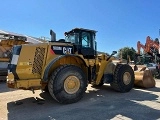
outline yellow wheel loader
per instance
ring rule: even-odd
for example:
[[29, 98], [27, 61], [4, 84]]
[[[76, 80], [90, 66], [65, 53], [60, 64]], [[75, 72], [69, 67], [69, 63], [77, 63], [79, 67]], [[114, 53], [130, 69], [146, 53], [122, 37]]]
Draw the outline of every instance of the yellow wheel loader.
[[30, 44], [18, 45], [13, 47], [12, 60], [9, 66], [9, 72], [7, 78], [7, 84], [9, 88], [16, 88], [20, 89], [33, 90], [33, 91], [37, 89], [48, 90], [50, 94], [54, 99], [60, 103], [67, 104], [76, 102], [80, 100], [83, 96], [86, 90], [88, 84], [92, 84], [94, 86], [100, 86], [104, 83], [109, 83], [114, 90], [121, 92], [126, 92], [130, 91], [133, 87], [135, 78], [133, 69], [127, 64], [122, 64], [111, 61], [116, 58], [112, 56], [117, 53], [115, 51], [109, 56], [105, 54], [97, 54], [96, 46], [97, 46], [95, 39], [96, 31], [87, 29], [79, 28], [75, 28], [68, 32], [65, 32], [65, 39], [56, 40], [56, 34], [51, 30], [50, 32], [51, 36], [51, 40], [47, 43]]

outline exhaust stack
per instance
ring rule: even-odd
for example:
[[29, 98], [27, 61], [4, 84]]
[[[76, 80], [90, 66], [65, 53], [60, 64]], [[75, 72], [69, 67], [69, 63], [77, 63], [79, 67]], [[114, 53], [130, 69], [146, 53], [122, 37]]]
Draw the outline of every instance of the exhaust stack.
[[52, 41], [56, 41], [56, 33], [52, 30], [50, 30], [51, 40]]

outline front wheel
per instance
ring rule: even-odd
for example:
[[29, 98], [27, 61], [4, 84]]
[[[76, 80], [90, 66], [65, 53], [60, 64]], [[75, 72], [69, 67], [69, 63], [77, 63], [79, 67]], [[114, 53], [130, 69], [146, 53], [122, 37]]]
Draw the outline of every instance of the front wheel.
[[86, 76], [82, 69], [76, 66], [72, 65], [65, 65], [61, 66], [54, 71], [51, 76], [48, 85], [49, 92], [54, 99], [61, 103], [67, 104], [76, 102], [80, 100], [83, 96], [87, 88], [87, 81]]
[[131, 90], [133, 88], [134, 84], [134, 80], [135, 78], [133, 69], [131, 68], [132, 67], [126, 64], [118, 64], [115, 69], [114, 75], [114, 79], [112, 83], [110, 84], [112, 88], [116, 90], [116, 91], [123, 92], [127, 92]]

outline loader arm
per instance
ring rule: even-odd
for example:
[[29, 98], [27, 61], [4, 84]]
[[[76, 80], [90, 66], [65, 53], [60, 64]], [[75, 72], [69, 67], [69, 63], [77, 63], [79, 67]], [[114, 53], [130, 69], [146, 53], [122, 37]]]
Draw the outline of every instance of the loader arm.
[[100, 63], [99, 61], [99, 68], [96, 79], [96, 85], [100, 84], [102, 78], [106, 67], [108, 64], [112, 62], [112, 60], [116, 59], [113, 57], [111, 57], [117, 53], [117, 51], [113, 51], [111, 55], [106, 58], [105, 59], [105, 55], [101, 55], [104, 56], [102, 58], [104, 59], [101, 59]]
[[100, 67], [99, 68], [96, 79], [96, 85], [100, 84], [102, 78], [106, 67], [113, 59], [114, 61], [114, 58], [112, 56], [108, 61], [106, 60], [102, 60], [99, 64]]

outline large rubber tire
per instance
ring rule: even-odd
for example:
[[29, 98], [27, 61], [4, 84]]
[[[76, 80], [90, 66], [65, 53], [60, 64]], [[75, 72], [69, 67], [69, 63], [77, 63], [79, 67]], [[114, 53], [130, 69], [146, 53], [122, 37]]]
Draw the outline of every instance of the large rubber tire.
[[[115, 90], [123, 93], [124, 92], [128, 92], [133, 88], [134, 84], [134, 82], [135, 78], [133, 69], [131, 68], [132, 67], [126, 64], [118, 64], [115, 69], [114, 75], [114, 79], [112, 83], [110, 84], [113, 89]], [[127, 80], [126, 77], [124, 79], [124, 75], [128, 75]]]
[[[50, 93], [52, 97], [60, 103], [67, 104], [73, 103], [79, 101], [83, 96], [87, 88], [87, 80], [86, 76], [82, 70], [82, 69], [76, 66], [72, 65], [63, 65], [56, 69], [52, 74], [49, 81], [48, 86], [49, 93]], [[68, 88], [70, 87], [75, 87], [73, 88]], [[66, 86], [68, 85], [69, 87]]]

